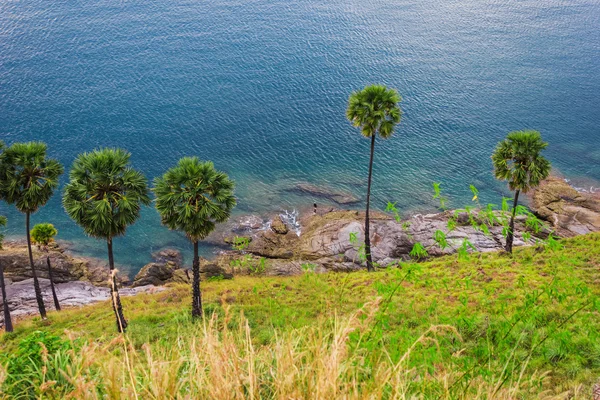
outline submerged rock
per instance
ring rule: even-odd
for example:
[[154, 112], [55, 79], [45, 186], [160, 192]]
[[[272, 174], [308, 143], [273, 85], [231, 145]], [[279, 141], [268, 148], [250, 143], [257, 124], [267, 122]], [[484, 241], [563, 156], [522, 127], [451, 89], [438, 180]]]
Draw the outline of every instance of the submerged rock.
[[334, 202], [341, 205], [347, 205], [356, 203], [361, 200], [350, 193], [339, 191], [323, 186], [318, 186], [311, 183], [305, 182], [301, 182], [287, 190], [291, 191], [309, 194], [316, 197], [329, 199]]

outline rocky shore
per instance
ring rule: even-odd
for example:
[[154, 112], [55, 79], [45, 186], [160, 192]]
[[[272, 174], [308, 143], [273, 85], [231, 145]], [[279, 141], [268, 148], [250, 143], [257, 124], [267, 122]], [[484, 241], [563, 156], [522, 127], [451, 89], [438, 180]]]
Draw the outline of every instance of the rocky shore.
[[[230, 279], [235, 274], [288, 275], [299, 274], [308, 269], [318, 272], [337, 271], [351, 271], [364, 268], [360, 255], [360, 247], [363, 241], [364, 212], [328, 209], [300, 217], [287, 215], [276, 216], [268, 222], [257, 216], [246, 216], [228, 229], [220, 231], [209, 238], [210, 242], [230, 246], [237, 243], [237, 249], [221, 251], [213, 260], [201, 259], [201, 279]], [[472, 246], [469, 251], [484, 252], [502, 250], [505, 243], [500, 224], [489, 226], [489, 232], [474, 228], [466, 212], [445, 211], [440, 213], [415, 215], [406, 220], [396, 221], [392, 216], [379, 212], [372, 213], [371, 222], [372, 259], [380, 266], [384, 267], [410, 258], [409, 253], [417, 241], [426, 248], [430, 257], [454, 253], [463, 245], [465, 238]], [[526, 227], [525, 216], [518, 216], [514, 246], [534, 244], [537, 239], [546, 237], [550, 230], [560, 237], [568, 237], [600, 230], [600, 194], [578, 192], [562, 179], [553, 177], [543, 182], [531, 196], [531, 210], [549, 226], [536, 234]], [[49, 306], [52, 302], [47, 280], [46, 255], [50, 256], [60, 301], [69, 306], [78, 306], [108, 299], [108, 269], [105, 261], [71, 256], [55, 245], [47, 254], [35, 248], [34, 261]], [[190, 283], [192, 273], [186, 266], [180, 253], [172, 249], [164, 249], [153, 254], [154, 261], [144, 266], [131, 281], [125, 276], [121, 277], [122, 295], [130, 295], [150, 291], [169, 283]], [[25, 243], [7, 242], [4, 250], [0, 251], [0, 262], [4, 264], [10, 306], [15, 316], [34, 313], [36, 309]], [[446, 233], [447, 247], [443, 249], [434, 241], [434, 234], [438, 229]], [[447, 227], [449, 219], [456, 219], [456, 228], [449, 232]], [[532, 236], [523, 238], [523, 232], [529, 232]], [[316, 190], [303, 187], [298, 190]]]

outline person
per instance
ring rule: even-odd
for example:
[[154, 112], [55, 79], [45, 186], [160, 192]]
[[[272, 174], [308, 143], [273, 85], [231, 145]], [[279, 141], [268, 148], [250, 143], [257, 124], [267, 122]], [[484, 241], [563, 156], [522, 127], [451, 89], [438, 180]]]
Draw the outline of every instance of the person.
[[313, 204], [314, 210], [314, 214], [318, 213], [317, 212], [317, 203], [315, 203]]

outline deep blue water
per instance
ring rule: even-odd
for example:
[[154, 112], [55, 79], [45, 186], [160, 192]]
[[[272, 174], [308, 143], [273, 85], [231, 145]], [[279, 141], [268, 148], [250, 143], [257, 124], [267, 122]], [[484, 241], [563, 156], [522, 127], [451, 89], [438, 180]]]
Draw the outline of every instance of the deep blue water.
[[[68, 167], [79, 152], [103, 146], [120, 146], [132, 152], [132, 163], [153, 179], [184, 154], [212, 160], [237, 181], [238, 213], [265, 213], [312, 204], [313, 198], [288, 194], [282, 190], [301, 180], [363, 194], [365, 190], [369, 143], [344, 118], [348, 93], [369, 83], [384, 83], [401, 91], [404, 116], [395, 136], [386, 142], [377, 142], [373, 202], [382, 209], [388, 200], [397, 201], [402, 213], [432, 209], [431, 182], [440, 181], [454, 207], [470, 201], [469, 183], [478, 186], [483, 201], [498, 203], [508, 189], [492, 178], [490, 156], [496, 142], [513, 129], [538, 129], [550, 144], [546, 154], [556, 168], [567, 177], [590, 185], [600, 178], [600, 3], [596, 0], [452, 0], [436, 1], [344, 0], [166, 1], [126, 0], [71, 1], [19, 0], [0, 2], [0, 138], [8, 143], [40, 139], [49, 143], [49, 152]], [[162, 228], [155, 210], [147, 209], [138, 223], [116, 245], [116, 259], [132, 272], [149, 260], [149, 252], [166, 245], [187, 246], [184, 237]], [[104, 256], [104, 243], [85, 237], [62, 211], [58, 194], [32, 221], [53, 221], [64, 240], [73, 240], [82, 253]], [[24, 218], [1, 204], [0, 211], [10, 217], [9, 235], [21, 235]]]

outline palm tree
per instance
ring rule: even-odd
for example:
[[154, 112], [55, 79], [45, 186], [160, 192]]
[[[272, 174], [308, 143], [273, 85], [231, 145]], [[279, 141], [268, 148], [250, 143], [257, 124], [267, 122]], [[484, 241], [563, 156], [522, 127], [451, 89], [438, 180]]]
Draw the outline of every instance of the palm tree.
[[162, 223], [170, 229], [183, 231], [192, 243], [194, 249], [192, 290], [193, 294], [192, 309], [192, 318], [202, 317], [202, 307], [200, 287], [200, 274], [198, 250], [198, 241], [204, 239], [209, 233], [215, 229], [216, 224], [224, 222], [229, 218], [231, 211], [236, 204], [233, 192], [234, 184], [225, 173], [215, 170], [213, 162], [202, 162], [196, 157], [185, 157], [180, 159], [177, 165], [169, 170], [161, 177], [155, 179], [154, 190], [156, 197], [156, 207], [161, 217]]
[[[58, 232], [52, 224], [48, 223], [42, 223], [40, 224], [36, 224], [31, 231], [31, 235], [33, 242], [37, 244], [44, 252], [48, 253], [48, 246], [54, 239]], [[50, 283], [55, 308], [58, 312], [61, 310], [58, 298], [56, 292], [53, 280], [50, 258], [49, 253], [46, 258], [48, 271], [48, 276]]]
[[[3, 306], [4, 322], [5, 332], [13, 332], [13, 327], [10, 312], [8, 305], [8, 299], [6, 294], [6, 290], [4, 278], [4, 272], [3, 265], [4, 264], [0, 263], [0, 287], [2, 295]], [[7, 220], [5, 216], [0, 216], [0, 227], [6, 225]], [[4, 236], [0, 232], [0, 250], [2, 249], [2, 245]], [[0, 147], [2, 144], [0, 141]]]
[[526, 193], [532, 188], [538, 186], [540, 182], [548, 177], [551, 169], [551, 163], [539, 153], [549, 145], [542, 140], [540, 132], [535, 131], [516, 131], [508, 134], [506, 138], [498, 144], [492, 156], [495, 178], [508, 181], [510, 190], [515, 190], [512, 212], [505, 247], [507, 252], [512, 253], [514, 234], [514, 221], [520, 192]]
[[4, 199], [10, 204], [14, 204], [18, 210], [26, 215], [26, 232], [29, 260], [33, 278], [35, 292], [39, 310], [42, 319], [46, 319], [46, 312], [40, 287], [34, 265], [31, 246], [30, 227], [30, 216], [47, 203], [53, 194], [59, 183], [58, 178], [64, 171], [63, 166], [56, 160], [46, 158], [47, 144], [40, 142], [30, 142], [26, 143], [16, 143], [6, 149], [3, 154], [0, 167], [3, 171], [0, 181], [0, 191]]
[[112, 301], [118, 332], [125, 332], [127, 327], [117, 286], [117, 281], [113, 255], [113, 238], [125, 234], [127, 227], [135, 222], [139, 218], [141, 206], [150, 204], [149, 192], [146, 178], [142, 173], [132, 168], [129, 163], [130, 153], [121, 149], [110, 149], [106, 148], [87, 153], [80, 154], [74, 162], [70, 172], [69, 182], [65, 188], [63, 198], [63, 205], [67, 213], [77, 224], [81, 226], [86, 234], [92, 237], [106, 240], [110, 272]]
[[378, 132], [381, 138], [387, 139], [393, 135], [395, 126], [400, 122], [401, 116], [401, 110], [398, 104], [401, 100], [401, 98], [396, 90], [390, 89], [383, 85], [371, 85], [365, 87], [363, 90], [354, 92], [350, 95], [346, 116], [355, 127], [359, 127], [364, 136], [371, 139], [370, 155], [365, 218], [365, 253], [367, 261], [367, 269], [370, 271], [374, 270], [371, 252], [369, 221], [370, 198], [375, 141]]

